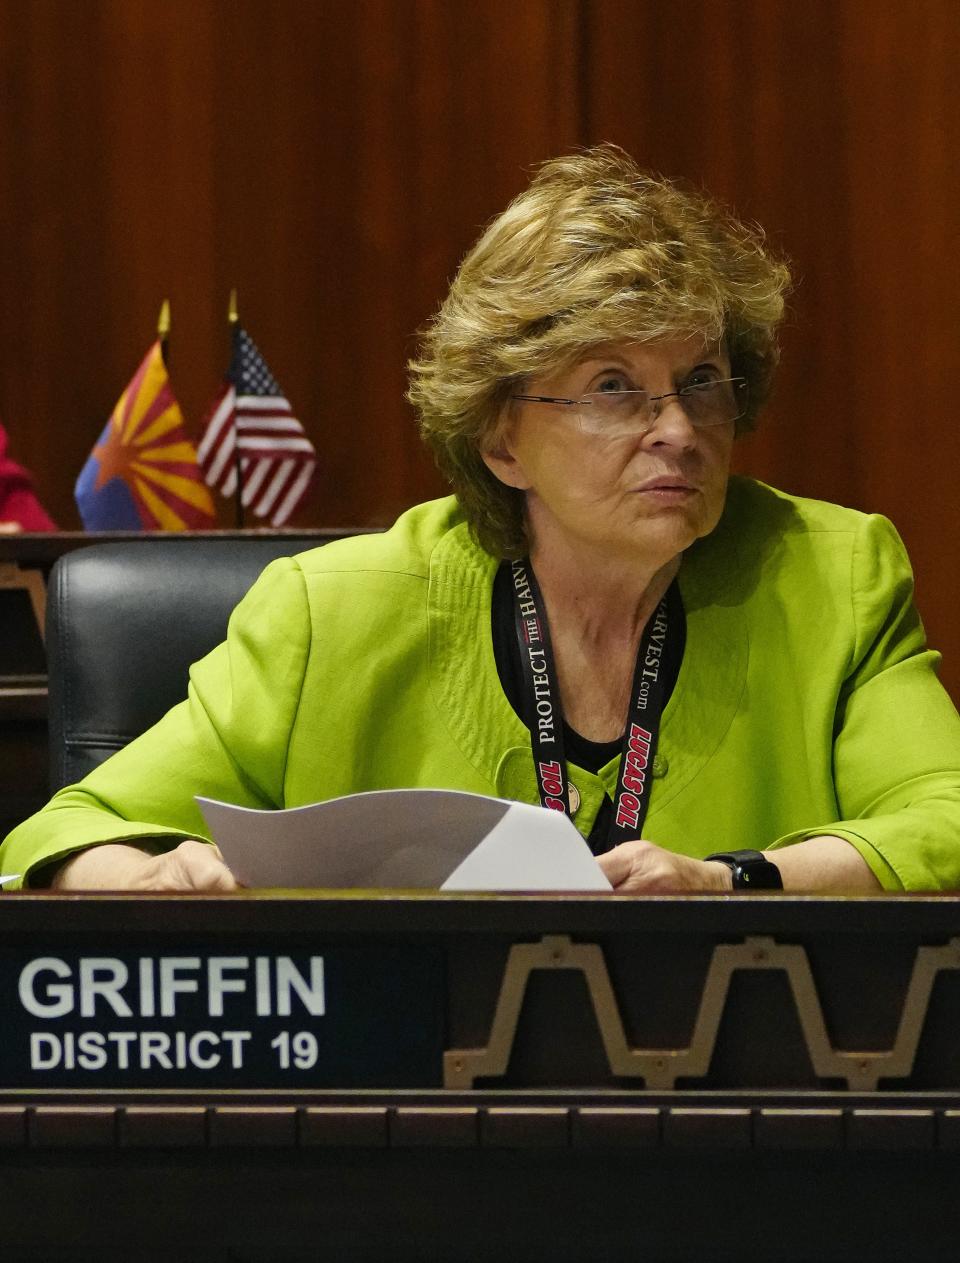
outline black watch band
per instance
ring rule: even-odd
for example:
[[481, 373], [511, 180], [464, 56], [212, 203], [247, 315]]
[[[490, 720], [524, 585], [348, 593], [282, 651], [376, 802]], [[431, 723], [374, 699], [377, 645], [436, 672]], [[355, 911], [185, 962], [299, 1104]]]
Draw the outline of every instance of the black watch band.
[[737, 890], [784, 889], [780, 869], [759, 851], [746, 849], [712, 854], [706, 857], [706, 861], [721, 862], [731, 869], [733, 880], [733, 888]]

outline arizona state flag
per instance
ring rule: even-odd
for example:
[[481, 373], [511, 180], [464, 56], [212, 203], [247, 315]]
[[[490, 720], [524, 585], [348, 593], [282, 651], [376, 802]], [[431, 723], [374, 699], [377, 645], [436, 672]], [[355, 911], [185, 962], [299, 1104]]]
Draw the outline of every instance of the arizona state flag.
[[173, 396], [159, 340], [149, 350], [115, 408], [75, 485], [75, 498], [86, 530], [162, 530], [209, 529], [216, 523], [213, 503], [198, 466], [196, 451], [187, 436], [179, 405]]

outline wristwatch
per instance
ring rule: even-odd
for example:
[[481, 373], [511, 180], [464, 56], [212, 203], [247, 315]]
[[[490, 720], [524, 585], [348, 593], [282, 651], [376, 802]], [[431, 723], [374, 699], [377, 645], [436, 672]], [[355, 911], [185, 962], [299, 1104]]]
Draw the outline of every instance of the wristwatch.
[[755, 850], [746, 849], [708, 855], [705, 861], [716, 861], [724, 864], [731, 869], [734, 890], [784, 889], [780, 869], [760, 852]]

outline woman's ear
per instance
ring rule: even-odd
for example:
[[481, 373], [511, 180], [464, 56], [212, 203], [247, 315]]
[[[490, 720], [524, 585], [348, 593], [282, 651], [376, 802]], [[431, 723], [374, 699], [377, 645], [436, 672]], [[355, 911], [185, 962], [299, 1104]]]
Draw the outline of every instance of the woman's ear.
[[497, 479], [506, 485], [521, 490], [529, 489], [531, 483], [513, 450], [511, 426], [508, 422], [490, 441], [490, 445], [480, 450], [481, 458]]
[[524, 473], [519, 461], [504, 447], [498, 447], [480, 452], [481, 458], [497, 479], [508, 486], [523, 490], [527, 489], [530, 484]]

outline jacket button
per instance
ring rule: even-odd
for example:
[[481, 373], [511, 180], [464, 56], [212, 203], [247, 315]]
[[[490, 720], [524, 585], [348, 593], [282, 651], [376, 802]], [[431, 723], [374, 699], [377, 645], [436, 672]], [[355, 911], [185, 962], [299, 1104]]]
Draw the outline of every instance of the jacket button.
[[666, 756], [657, 753], [654, 757], [652, 767], [652, 774], [654, 778], [662, 778], [668, 773], [669, 767], [669, 762]]

